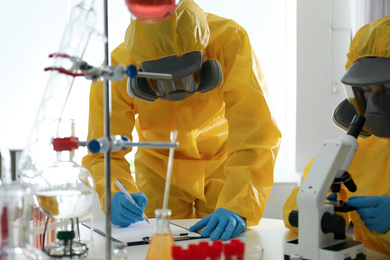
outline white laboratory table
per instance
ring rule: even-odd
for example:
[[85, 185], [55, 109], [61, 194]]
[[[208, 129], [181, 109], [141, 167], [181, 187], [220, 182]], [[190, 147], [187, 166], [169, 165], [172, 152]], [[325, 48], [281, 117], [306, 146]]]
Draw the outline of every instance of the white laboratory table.
[[[246, 245], [256, 244], [261, 246], [264, 250], [263, 260], [272, 260], [283, 259], [283, 246], [284, 242], [297, 238], [297, 234], [284, 227], [283, 220], [276, 219], [262, 218], [258, 226], [250, 227], [244, 232], [238, 238], [245, 242]], [[89, 248], [88, 260], [105, 259], [105, 237], [93, 232], [93, 237], [94, 243]], [[127, 251], [128, 259], [136, 260], [141, 259], [139, 260], [145, 259], [149, 245], [138, 245], [127, 247]], [[390, 259], [390, 257], [373, 250], [366, 248], [367, 260], [379, 260]], [[182, 220], [171, 220], [171, 222], [184, 227], [189, 227], [198, 221], [200, 219], [184, 219]], [[185, 248], [192, 243], [197, 244], [201, 241], [211, 241], [207, 238], [202, 239], [181, 241], [176, 241], [175, 244], [180, 245]], [[84, 235], [84, 232], [90, 232], [88, 228], [81, 226], [80, 234]]]

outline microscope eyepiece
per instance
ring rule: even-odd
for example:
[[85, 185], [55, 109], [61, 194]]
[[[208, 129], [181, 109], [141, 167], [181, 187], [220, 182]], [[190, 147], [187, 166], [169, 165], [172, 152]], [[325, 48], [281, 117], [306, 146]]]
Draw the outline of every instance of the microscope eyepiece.
[[351, 135], [355, 137], [356, 138], [358, 137], [364, 125], [366, 119], [365, 118], [363, 115], [356, 114], [353, 118], [350, 125], [348, 129], [347, 135]]

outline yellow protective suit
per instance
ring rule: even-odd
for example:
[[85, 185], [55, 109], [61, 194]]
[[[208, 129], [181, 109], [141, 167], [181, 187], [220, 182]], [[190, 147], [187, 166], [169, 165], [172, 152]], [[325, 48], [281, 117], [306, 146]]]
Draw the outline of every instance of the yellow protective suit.
[[[342, 189], [339, 194], [339, 199], [346, 201], [352, 196], [390, 196], [390, 139], [382, 139], [375, 136], [372, 136], [367, 139], [358, 138], [359, 147], [351, 165], [348, 171], [351, 175], [357, 187], [357, 192], [351, 193], [346, 189]], [[366, 25], [358, 31], [351, 44], [349, 53], [347, 55], [348, 59], [346, 65], [347, 71], [351, 64], [360, 58], [371, 56], [386, 57], [390, 58], [390, 15]], [[342, 214], [346, 219], [348, 223], [353, 222], [354, 228], [355, 239], [364, 243], [366, 247], [379, 251], [390, 256], [390, 231], [386, 233], [381, 233], [373, 231], [369, 231], [355, 210], [346, 214]], [[293, 191], [285, 203], [283, 209], [283, 219], [286, 227], [291, 229], [297, 232], [297, 228], [293, 228], [288, 221], [288, 216], [291, 211], [298, 208], [296, 200], [300, 187], [296, 187]], [[305, 169], [304, 178], [309, 170], [314, 159]]]
[[[263, 75], [250, 43], [246, 31], [235, 22], [210, 14], [206, 14], [191, 0], [181, 1], [172, 17], [164, 23], [150, 24], [132, 21], [126, 33], [125, 41], [111, 53], [112, 65], [125, 64], [138, 64], [143, 61], [157, 59], [174, 54], [179, 55], [192, 51], [203, 51], [205, 59], [217, 59], [223, 67], [224, 82], [221, 87], [206, 93], [196, 93], [181, 102], [175, 102], [159, 99], [151, 103], [138, 100], [129, 96], [126, 90], [127, 78], [121, 82], [112, 82], [112, 101], [111, 134], [130, 136], [135, 125], [140, 141], [170, 141], [170, 132], [177, 129], [179, 146], [175, 151], [168, 209], [172, 209], [172, 218], [204, 217], [220, 207], [233, 211], [247, 219], [249, 225], [258, 224], [273, 185], [273, 170], [279, 147], [281, 135], [266, 103], [266, 87]], [[143, 192], [149, 200], [144, 213], [149, 217], [154, 217], [154, 209], [162, 207], [163, 196], [169, 151], [165, 149], [153, 149], [139, 148], [135, 156], [135, 181], [131, 176], [128, 162], [123, 158], [131, 149], [112, 152], [111, 183], [112, 193], [119, 191], [113, 182], [119, 178], [131, 192]], [[103, 82], [92, 83], [90, 95], [90, 112], [88, 140], [103, 137]], [[93, 175], [103, 210], [105, 201], [104, 167], [103, 154], [89, 154], [83, 158], [83, 165], [89, 169]]]

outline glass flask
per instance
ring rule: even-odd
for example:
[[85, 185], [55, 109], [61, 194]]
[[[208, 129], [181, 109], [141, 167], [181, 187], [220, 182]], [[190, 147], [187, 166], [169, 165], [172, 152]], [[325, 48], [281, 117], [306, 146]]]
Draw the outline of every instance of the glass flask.
[[175, 10], [177, 5], [178, 0], [126, 0], [127, 6], [132, 15], [140, 21], [145, 22], [161, 22], [167, 20], [172, 14]]
[[47, 259], [46, 255], [44, 255], [42, 251], [32, 248], [25, 243], [26, 239], [24, 230], [28, 229], [28, 222], [24, 213], [25, 207], [25, 201], [26, 187], [16, 182], [7, 183], [0, 186], [0, 217], [1, 221], [0, 252], [0, 260], [36, 260]]
[[151, 241], [145, 260], [168, 260], [172, 259], [172, 249], [171, 249], [174, 244], [174, 240], [171, 232], [169, 227], [170, 221], [171, 210], [167, 209], [166, 210], [162, 209], [155, 209], [156, 221], [156, 228]]
[[[94, 181], [92, 176], [86, 168], [76, 162], [74, 157], [75, 151], [78, 147], [78, 140], [75, 136], [75, 124], [73, 120], [61, 120], [58, 125], [56, 137], [52, 139], [52, 144], [56, 158], [54, 163], [50, 167], [43, 168], [42, 173], [32, 179], [30, 186], [32, 188], [33, 200], [36, 206], [48, 217], [59, 221], [69, 219], [73, 222], [73, 219], [84, 221], [87, 218], [94, 218], [92, 213], [94, 206], [95, 186]], [[84, 249], [86, 254], [88, 249], [85, 244], [75, 241], [66, 242], [70, 239], [67, 237], [58, 239], [61, 240], [48, 245], [43, 246], [45, 252], [57, 254], [57, 251], [64, 251], [64, 258], [67, 258], [66, 251], [70, 246], [69, 252], [75, 252], [83, 258], [83, 254], [79, 250]]]
[[63, 258], [76, 259], [86, 259], [88, 250], [85, 244], [79, 242], [74, 240], [75, 236], [75, 232], [73, 231], [59, 231], [57, 234], [57, 241], [45, 247], [44, 251], [49, 255], [54, 258], [58, 258], [59, 257]]
[[56, 219], [77, 218], [82, 217], [92, 212], [93, 208], [95, 189], [95, 185], [92, 176], [86, 168], [74, 161], [74, 150], [77, 149], [77, 139], [74, 135], [74, 121], [70, 120], [66, 120], [59, 123], [58, 134], [59, 137], [53, 139], [52, 144], [56, 154], [55, 163], [48, 167], [43, 169], [40, 175], [33, 179], [32, 183], [34, 202], [46, 216]]
[[112, 241], [112, 259], [115, 260], [126, 260], [127, 258], [127, 246], [125, 243], [118, 241]]

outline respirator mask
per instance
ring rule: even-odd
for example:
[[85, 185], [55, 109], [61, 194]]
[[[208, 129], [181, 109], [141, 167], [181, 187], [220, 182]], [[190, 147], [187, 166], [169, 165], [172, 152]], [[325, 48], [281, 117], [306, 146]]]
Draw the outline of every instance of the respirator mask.
[[341, 80], [344, 84], [344, 88], [348, 98], [338, 105], [333, 115], [333, 121], [343, 129], [347, 129], [354, 115], [357, 114], [364, 115], [366, 122], [360, 135], [364, 137], [372, 135], [383, 138], [390, 138], [390, 59], [381, 57], [367, 57], [360, 59], [353, 63], [347, 72]]
[[164, 79], [139, 78], [129, 78], [127, 84], [127, 90], [129, 95], [137, 99], [144, 101], [152, 102], [159, 98], [171, 101], [182, 101], [197, 92], [204, 93], [215, 89], [222, 85], [223, 75], [221, 66], [218, 60], [208, 60], [203, 63], [203, 53], [199, 51], [187, 53], [180, 57], [175, 56], [171, 56], [156, 60], [141, 62], [140, 67], [143, 72], [156, 73], [171, 74], [173, 78], [168, 80]]

